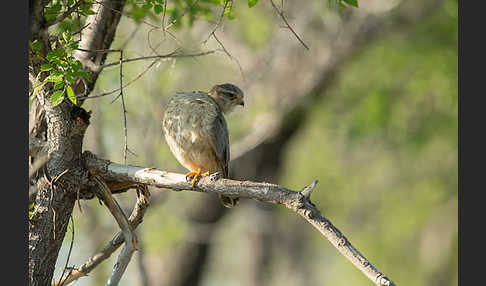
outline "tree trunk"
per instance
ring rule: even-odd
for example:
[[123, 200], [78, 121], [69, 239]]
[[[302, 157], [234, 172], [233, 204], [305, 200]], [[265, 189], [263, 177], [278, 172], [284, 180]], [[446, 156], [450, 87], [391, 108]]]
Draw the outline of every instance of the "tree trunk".
[[[46, 83], [37, 93], [30, 114], [29, 130], [30, 136], [47, 140], [49, 159], [37, 181], [37, 195], [35, 201], [34, 214], [33, 218], [29, 223], [29, 285], [50, 285], [53, 277], [54, 269], [59, 252], [77, 196], [88, 197], [94, 196], [86, 192], [89, 179], [82, 160], [82, 144], [84, 135], [89, 123], [90, 114], [82, 108], [66, 100], [56, 107], [51, 106], [50, 99], [53, 89], [52, 83]], [[90, 26], [88, 35], [84, 35], [82, 44], [89, 45], [89, 48], [95, 50], [108, 49], [113, 41], [115, 32], [121, 16], [125, 1], [106, 1], [93, 5], [93, 10], [97, 13], [88, 17], [87, 22]], [[48, 30], [44, 15], [44, 6], [47, 2], [31, 0], [29, 10], [30, 41], [36, 40], [42, 44], [41, 55], [45, 58], [50, 48]], [[39, 72], [41, 65], [47, 63], [32, 56], [29, 65], [29, 79], [32, 87]], [[106, 58], [105, 55], [86, 56], [80, 59], [84, 67], [91, 66], [101, 66]], [[101, 70], [89, 70], [93, 80], [88, 87], [90, 92], [94, 85], [97, 77]], [[39, 78], [38, 82], [42, 82], [48, 75], [44, 71]], [[37, 158], [31, 158], [32, 162]]]

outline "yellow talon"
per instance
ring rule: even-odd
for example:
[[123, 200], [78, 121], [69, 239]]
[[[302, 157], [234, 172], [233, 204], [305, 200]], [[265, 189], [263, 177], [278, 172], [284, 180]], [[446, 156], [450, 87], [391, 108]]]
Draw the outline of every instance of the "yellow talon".
[[186, 178], [194, 176], [194, 177], [191, 183], [192, 187], [194, 187], [198, 178], [201, 177], [207, 176], [209, 175], [209, 171], [207, 171], [203, 173], [201, 173], [202, 171], [203, 170], [199, 169], [196, 171], [192, 171], [186, 174]]

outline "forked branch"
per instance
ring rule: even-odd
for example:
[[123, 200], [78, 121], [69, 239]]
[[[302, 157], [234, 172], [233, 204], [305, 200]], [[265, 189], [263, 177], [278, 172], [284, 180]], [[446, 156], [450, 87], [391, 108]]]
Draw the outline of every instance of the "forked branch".
[[[58, 281], [54, 282], [51, 286], [56, 286], [67, 285], [77, 280], [82, 277], [86, 276], [102, 262], [109, 258], [123, 243], [125, 241], [123, 232], [121, 230], [105, 247], [93, 255], [82, 265], [73, 270], [65, 277]], [[128, 220], [131, 229], [135, 230], [142, 221], [145, 213], [149, 205], [149, 194], [146, 186], [140, 186], [140, 192], [135, 206]]]
[[137, 184], [141, 184], [178, 191], [191, 191], [213, 193], [222, 195], [243, 197], [265, 202], [284, 205], [304, 218], [322, 234], [344, 256], [350, 261], [372, 281], [377, 285], [396, 285], [382, 273], [354, 247], [344, 235], [326, 218], [320, 212], [310, 199], [311, 194], [317, 184], [317, 180], [300, 191], [294, 191], [278, 185], [261, 182], [239, 181], [221, 178], [216, 174], [200, 179], [193, 189], [191, 183], [187, 181], [185, 175], [154, 169], [113, 163], [107, 160], [100, 159], [88, 151], [84, 151], [83, 155], [87, 168], [101, 177], [108, 182], [119, 182]]

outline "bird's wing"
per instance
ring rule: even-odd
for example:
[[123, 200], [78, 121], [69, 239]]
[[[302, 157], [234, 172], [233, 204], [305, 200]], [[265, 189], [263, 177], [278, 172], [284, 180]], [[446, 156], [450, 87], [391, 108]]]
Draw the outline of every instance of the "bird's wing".
[[223, 172], [223, 177], [228, 177], [229, 173], [229, 163], [230, 157], [229, 142], [229, 138], [227, 126], [226, 121], [222, 113], [218, 112], [216, 117], [214, 119], [211, 128], [211, 138], [210, 142], [216, 156], [221, 163], [221, 168]]

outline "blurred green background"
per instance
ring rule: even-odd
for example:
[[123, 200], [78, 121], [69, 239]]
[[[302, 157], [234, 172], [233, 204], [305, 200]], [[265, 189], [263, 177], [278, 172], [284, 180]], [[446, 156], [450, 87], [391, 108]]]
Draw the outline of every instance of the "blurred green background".
[[[246, 97], [245, 107], [227, 115], [233, 154], [237, 156], [252, 151], [248, 138], [258, 138], [258, 129], [267, 126], [297, 102], [309, 102], [302, 105], [305, 114], [296, 130], [285, 140], [275, 173], [270, 178], [261, 173], [245, 179], [273, 182], [297, 191], [317, 178], [319, 183], [311, 198], [322, 213], [342, 231], [354, 246], [398, 285], [457, 285], [458, 224], [457, 205], [458, 175], [458, 85], [457, 57], [458, 37], [457, 0], [433, 1], [359, 1], [360, 7], [329, 11], [326, 1], [307, 1], [302, 4], [285, 2], [286, 16], [293, 27], [310, 47], [308, 52], [288, 30], [266, 0], [249, 9], [245, 1], [234, 2], [235, 20], [227, 20], [216, 34], [232, 57], [221, 51], [205, 57], [183, 58], [158, 63], [124, 91], [127, 106], [128, 148], [137, 155], [129, 154], [126, 163], [182, 173], [186, 172], [171, 154], [163, 138], [161, 124], [165, 103], [175, 91], [209, 90], [215, 83], [233, 82], [243, 89]], [[211, 246], [203, 263], [201, 277], [191, 285], [373, 285], [370, 281], [345, 258], [307, 222], [282, 206], [274, 206], [243, 199], [239, 207], [228, 211], [215, 222], [195, 224], [188, 217], [197, 201], [209, 195], [197, 193], [152, 189], [152, 204], [138, 230], [142, 251], [136, 252], [120, 285], [180, 285], [166, 282], [174, 272], [191, 272], [174, 261], [187, 241], [207, 243]], [[115, 95], [85, 101], [85, 109], [93, 111], [91, 122], [83, 148], [115, 162], [123, 163], [123, 120], [120, 100], [111, 103]], [[80, 265], [95, 251], [101, 249], [117, 231], [114, 219], [94, 200], [81, 202], [83, 213], [77, 207], [74, 213], [76, 237], [70, 264]], [[113, 48], [126, 44], [124, 51], [127, 58], [152, 54], [147, 39], [151, 27], [123, 16]], [[184, 52], [222, 48], [212, 37], [203, 45], [215, 23], [200, 18], [191, 26], [185, 24], [174, 33]], [[79, 280], [76, 285], [104, 285], [116, 258], [115, 254], [88, 276]], [[105, 69], [97, 82], [94, 94], [119, 87], [118, 67]], [[171, 52], [179, 44], [161, 31], [150, 31], [150, 40], [160, 54]], [[145, 70], [150, 60], [124, 64], [124, 83], [129, 81]], [[115, 196], [129, 213], [135, 201], [134, 191]], [[58, 270], [64, 265], [70, 240], [69, 229], [57, 265]], [[215, 233], [208, 237], [199, 234], [209, 229]], [[109, 55], [107, 62], [117, 61], [118, 55]]]

